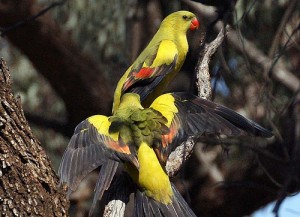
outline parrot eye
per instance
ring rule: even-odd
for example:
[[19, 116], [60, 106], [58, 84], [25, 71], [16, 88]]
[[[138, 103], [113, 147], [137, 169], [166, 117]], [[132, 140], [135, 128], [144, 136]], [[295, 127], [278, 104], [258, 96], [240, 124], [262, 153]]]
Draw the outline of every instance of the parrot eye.
[[184, 15], [181, 17], [185, 20], [188, 20], [188, 17], [185, 15]]

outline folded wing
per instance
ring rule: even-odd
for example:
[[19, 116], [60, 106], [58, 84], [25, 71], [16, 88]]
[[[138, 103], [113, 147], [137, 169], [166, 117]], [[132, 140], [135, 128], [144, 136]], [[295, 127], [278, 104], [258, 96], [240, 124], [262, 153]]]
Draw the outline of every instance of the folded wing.
[[139, 94], [141, 98], [141, 101], [144, 101], [147, 97], [154, 89], [158, 85], [162, 82], [162, 81], [169, 73], [174, 72], [177, 60], [178, 51], [175, 44], [170, 40], [162, 40], [157, 47], [153, 47], [152, 49], [146, 50], [142, 53], [134, 63], [130, 69], [130, 71], [122, 87], [122, 94], [125, 93], [130, 92]]

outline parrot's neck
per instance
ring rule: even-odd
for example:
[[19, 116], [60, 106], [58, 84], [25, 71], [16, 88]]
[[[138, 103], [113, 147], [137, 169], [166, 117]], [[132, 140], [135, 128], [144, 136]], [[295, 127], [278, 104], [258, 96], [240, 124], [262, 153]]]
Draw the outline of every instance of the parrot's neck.
[[177, 31], [177, 28], [174, 27], [170, 28], [160, 28], [156, 34], [160, 36], [160, 37], [159, 41], [166, 40], [170, 40], [174, 42], [177, 48], [178, 52], [178, 59], [176, 62], [175, 71], [179, 70], [182, 66], [184, 62], [186, 55], [188, 51], [188, 46], [187, 35], [186, 37], [187, 32], [184, 30]]
[[127, 93], [122, 96], [117, 110], [116, 110], [114, 115], [127, 119], [132, 113], [132, 112], [143, 108], [140, 102], [140, 98], [138, 94], [132, 93]]
[[173, 194], [169, 178], [161, 166], [157, 158], [153, 149], [149, 147], [146, 143], [142, 143], [138, 150], [138, 160], [140, 165], [138, 179], [138, 183], [144, 190], [146, 195], [162, 203], [167, 204], [172, 203], [171, 199]]

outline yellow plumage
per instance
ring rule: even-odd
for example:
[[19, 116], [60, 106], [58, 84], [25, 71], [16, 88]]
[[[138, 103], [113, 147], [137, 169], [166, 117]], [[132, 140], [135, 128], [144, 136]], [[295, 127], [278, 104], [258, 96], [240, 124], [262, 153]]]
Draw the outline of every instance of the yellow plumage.
[[[187, 11], [178, 11], [167, 16], [162, 22], [157, 32], [147, 46], [127, 70], [118, 83], [115, 91], [113, 107], [112, 111], [115, 112], [119, 106], [121, 97], [124, 93], [129, 92], [137, 93], [141, 96], [141, 100], [145, 106], [149, 106], [155, 98], [163, 92], [166, 86], [174, 77], [183, 65], [188, 49], [188, 44], [186, 34], [189, 29], [193, 29], [197, 28], [199, 24], [194, 14]], [[195, 28], [190, 27], [195, 25]]]
[[[114, 97], [112, 116], [95, 115], [88, 118], [77, 126], [64, 155], [59, 171], [61, 182], [67, 182], [72, 191], [76, 188], [81, 179], [91, 171], [101, 166], [100, 176], [95, 191], [95, 196], [91, 210], [95, 207], [96, 202], [110, 186], [118, 166], [120, 162], [125, 163], [125, 168], [138, 187], [137, 194], [141, 191], [142, 198], [136, 200], [138, 212], [155, 216], [195, 216], [183, 199], [172, 185], [163, 167], [170, 153], [189, 136], [204, 133], [216, 133], [228, 135], [242, 135], [248, 133], [256, 135], [271, 136], [272, 134], [258, 125], [242, 117], [229, 109], [201, 99], [186, 93], [173, 93], [161, 95], [167, 85], [181, 68], [188, 52], [188, 44], [186, 34], [189, 29], [194, 30], [199, 26], [198, 21], [193, 13], [186, 11], [179, 11], [171, 14], [163, 20], [157, 32], [144, 50], [127, 70], [118, 83]], [[201, 121], [195, 121], [196, 117]]]
[[[141, 104], [139, 95], [134, 93], [127, 93], [122, 96], [119, 106], [114, 115], [108, 117], [101, 115], [92, 116], [81, 122], [76, 128], [65, 153], [59, 171], [61, 182], [66, 182], [72, 191], [76, 189], [80, 181], [91, 171], [101, 166], [99, 178], [96, 186], [94, 199], [91, 209], [91, 213], [97, 202], [109, 188], [118, 167], [118, 163], [125, 163], [126, 170], [136, 184], [135, 193], [135, 210], [143, 216], [183, 216], [196, 217], [192, 211], [171, 183], [164, 169], [165, 164], [169, 154], [189, 136], [203, 134], [221, 134], [230, 136], [249, 135], [271, 137], [272, 133], [252, 121], [245, 118], [230, 109], [187, 93], [174, 93], [164, 94], [155, 99], [149, 108], [144, 108]], [[129, 186], [120, 184], [120, 186]]]
[[164, 94], [159, 97], [151, 104], [150, 108], [152, 108], [156, 110], [161, 112], [162, 114], [167, 120], [166, 126], [169, 127], [170, 127], [171, 123], [174, 118], [174, 115], [178, 113], [178, 109], [175, 104], [175, 100], [173, 96], [170, 94]]
[[156, 155], [152, 148], [149, 147], [146, 143], [142, 143], [138, 150], [138, 160], [140, 165], [139, 170], [138, 183], [142, 188], [146, 194], [148, 196], [155, 199], [155, 200], [164, 203], [162, 204], [167, 204], [171, 203], [171, 198], [173, 195], [169, 178], [163, 169], [161, 165], [158, 160]]
[[[103, 135], [108, 136], [110, 136], [112, 139], [117, 141], [118, 139], [118, 132], [114, 133], [109, 133], [108, 130], [111, 123], [108, 118], [107, 116], [99, 115], [96, 115], [89, 117], [87, 120], [96, 128], [99, 133], [100, 131]], [[85, 128], [84, 130], [86, 130]]]

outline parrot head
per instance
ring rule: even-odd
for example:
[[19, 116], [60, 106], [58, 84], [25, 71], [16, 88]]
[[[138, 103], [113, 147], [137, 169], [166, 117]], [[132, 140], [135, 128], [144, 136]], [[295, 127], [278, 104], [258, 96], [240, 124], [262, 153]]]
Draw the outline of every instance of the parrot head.
[[200, 24], [196, 16], [196, 15], [191, 12], [187, 11], [177, 11], [167, 16], [163, 21], [161, 25], [161, 26], [165, 26], [169, 27], [171, 26], [177, 30], [177, 31], [181, 31], [185, 32], [189, 30], [189, 29], [192, 30], [198, 29]]

